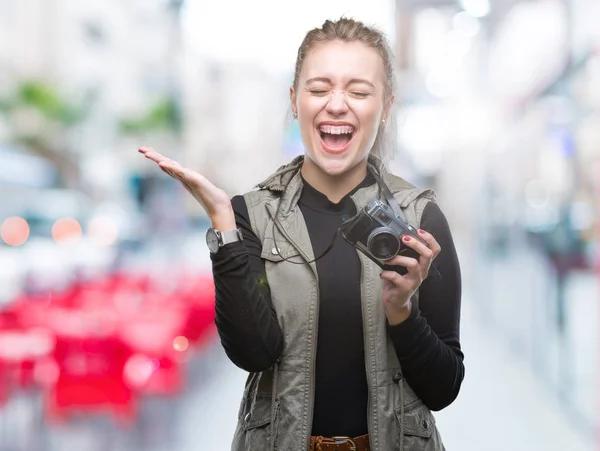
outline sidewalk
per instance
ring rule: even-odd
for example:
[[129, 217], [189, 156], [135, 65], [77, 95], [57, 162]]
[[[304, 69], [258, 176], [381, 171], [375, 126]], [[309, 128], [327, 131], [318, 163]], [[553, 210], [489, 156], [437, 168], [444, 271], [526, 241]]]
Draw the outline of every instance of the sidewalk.
[[463, 311], [462, 344], [465, 355], [466, 374], [460, 395], [453, 405], [435, 415], [448, 451], [592, 451], [597, 448], [577, 431], [566, 412], [562, 412], [558, 402], [545, 386], [535, 379], [532, 371], [525, 361], [516, 358], [500, 340], [478, 327], [469, 305], [465, 303]]

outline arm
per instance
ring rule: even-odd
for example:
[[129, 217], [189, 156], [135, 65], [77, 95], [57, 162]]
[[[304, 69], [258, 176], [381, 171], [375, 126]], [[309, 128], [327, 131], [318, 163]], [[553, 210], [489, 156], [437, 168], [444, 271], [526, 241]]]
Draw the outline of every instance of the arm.
[[270, 297], [263, 264], [260, 258], [262, 245], [252, 230], [248, 218], [248, 212], [243, 197], [230, 198], [223, 190], [217, 187], [201, 174], [161, 154], [152, 148], [142, 147], [139, 152], [158, 165], [161, 170], [182, 183], [183, 187], [194, 197], [204, 209], [209, 217], [213, 227], [219, 230], [233, 230], [237, 225], [242, 231], [244, 242], [231, 243], [225, 246], [215, 255], [211, 255], [216, 293], [216, 317], [215, 322], [224, 348], [231, 360], [238, 366], [250, 372], [258, 372], [270, 367], [282, 353], [283, 338]]
[[265, 272], [264, 263], [261, 259], [262, 244], [251, 228], [247, 207], [243, 196], [235, 196], [232, 201], [237, 226], [242, 231], [243, 241], [227, 244], [216, 254], [211, 256], [216, 294], [216, 324], [223, 348], [234, 364], [249, 372], [260, 372], [272, 366], [283, 352], [283, 335], [271, 299]]
[[429, 275], [419, 287], [419, 307], [413, 306], [410, 315], [406, 321], [394, 326], [388, 325], [388, 329], [407, 381], [415, 392], [432, 411], [440, 410], [451, 404], [457, 396], [464, 376], [463, 354], [461, 350], [459, 337], [461, 296], [461, 280], [460, 269], [455, 247], [447, 221], [437, 204], [431, 202], [425, 207], [420, 227], [432, 234], [441, 246], [441, 251], [433, 263], [442, 275], [442, 279], [432, 267]]

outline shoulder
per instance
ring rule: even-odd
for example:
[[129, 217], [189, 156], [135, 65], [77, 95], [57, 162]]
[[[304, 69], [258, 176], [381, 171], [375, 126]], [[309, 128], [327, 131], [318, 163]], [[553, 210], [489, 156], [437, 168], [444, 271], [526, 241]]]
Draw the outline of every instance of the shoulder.
[[247, 217], [248, 215], [248, 210], [246, 201], [244, 195], [236, 195], [231, 198], [231, 203], [234, 213], [239, 214], [240, 214]]
[[263, 188], [257, 188], [247, 192], [242, 195], [236, 197], [240, 197], [245, 203], [247, 209], [250, 210], [270, 202], [274, 199], [280, 197], [281, 193], [267, 189]]
[[439, 205], [435, 202], [429, 202], [425, 207], [422, 216], [421, 223], [423, 227], [427, 230], [435, 230], [438, 232], [445, 232], [450, 230], [449, 222], [446, 216], [443, 212]]
[[402, 210], [411, 224], [416, 225], [421, 224], [426, 207], [431, 203], [436, 204], [436, 199], [435, 192], [429, 188], [420, 188], [407, 181], [402, 178], [388, 172], [382, 171], [383, 180], [391, 191]]
[[265, 179], [256, 185], [254, 189], [243, 194], [243, 196], [249, 209], [253, 208], [264, 203], [280, 197], [283, 192], [286, 188], [288, 184], [302, 164], [303, 155], [295, 158], [290, 162], [280, 167]]
[[400, 205], [402, 207], [407, 207], [413, 203], [417, 203], [422, 204], [423, 208], [430, 202], [436, 202], [436, 196], [434, 190], [427, 188], [421, 188], [414, 185], [400, 177], [386, 172], [384, 180], [392, 192], [396, 200]]

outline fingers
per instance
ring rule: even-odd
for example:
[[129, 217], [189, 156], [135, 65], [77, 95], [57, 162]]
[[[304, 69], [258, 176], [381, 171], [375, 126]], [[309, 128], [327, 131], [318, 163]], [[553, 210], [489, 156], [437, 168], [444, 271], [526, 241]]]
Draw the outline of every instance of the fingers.
[[151, 147], [142, 147], [137, 150], [145, 156], [145, 157], [158, 164], [159, 167], [166, 173], [172, 177], [177, 179], [183, 182], [183, 178], [187, 175], [184, 168], [177, 162], [166, 157], [155, 150]]
[[191, 169], [183, 167], [180, 163], [169, 158], [157, 152], [151, 147], [142, 147], [137, 150], [144, 155], [144, 156], [157, 164], [161, 170], [174, 179], [180, 182], [187, 191], [203, 205], [204, 205], [198, 192], [206, 184], [207, 179]]
[[396, 287], [400, 288], [404, 291], [411, 291], [418, 287], [418, 284], [416, 279], [400, 275], [397, 271], [384, 271], [380, 274], [380, 278], [386, 282], [386, 284], [394, 285]]
[[422, 257], [427, 261], [431, 261], [435, 257], [433, 250], [428, 247], [428, 245], [423, 243], [419, 240], [408, 235], [404, 235], [402, 238], [403, 243], [407, 246], [413, 249]]
[[157, 151], [150, 147], [142, 147], [137, 151], [141, 153], [145, 156], [145, 157], [157, 163], [158, 164], [162, 162], [163, 161], [168, 160], [166, 157], [159, 153]]
[[413, 249], [427, 261], [433, 261], [441, 251], [441, 247], [435, 238], [429, 233], [421, 229], [418, 232], [420, 240], [407, 235], [403, 236], [403, 243], [407, 246]]
[[175, 176], [184, 177], [184, 169], [179, 163], [169, 159], [166, 159], [159, 162], [158, 165], [160, 168], [171, 174]]
[[434, 259], [437, 256], [441, 250], [441, 247], [435, 238], [429, 233], [424, 230], [420, 229], [418, 231], [420, 238], [427, 242], [427, 247], [432, 250]]
[[391, 266], [401, 266], [406, 268], [409, 270], [417, 268], [419, 264], [418, 260], [414, 258], [398, 255], [388, 260], [385, 261], [385, 264]]
[[441, 249], [439, 245], [432, 235], [422, 230], [419, 230], [419, 235], [424, 242], [411, 236], [407, 235], [403, 236], [402, 240], [406, 247], [412, 249], [419, 255], [419, 259], [401, 255], [397, 255], [385, 261], [385, 264], [391, 266], [401, 266], [407, 268], [407, 274], [401, 275], [394, 271], [384, 271], [381, 277], [389, 283], [392, 283], [398, 287], [413, 288], [418, 285], [427, 277], [431, 263]]
[[384, 271], [380, 274], [380, 278], [386, 281], [390, 282], [395, 285], [401, 284], [404, 278], [404, 277], [394, 271]]
[[185, 189], [193, 195], [195, 196], [194, 187], [191, 182], [187, 169], [182, 167], [179, 163], [172, 160], [168, 160], [160, 163], [159, 162], [159, 166], [162, 170], [173, 178], [181, 182]]

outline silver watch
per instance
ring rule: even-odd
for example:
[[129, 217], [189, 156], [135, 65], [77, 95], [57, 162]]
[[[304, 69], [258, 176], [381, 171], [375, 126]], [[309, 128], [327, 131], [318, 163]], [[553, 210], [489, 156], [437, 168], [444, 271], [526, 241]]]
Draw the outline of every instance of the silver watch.
[[227, 244], [239, 241], [242, 241], [242, 235], [240, 230], [238, 229], [226, 231], [219, 231], [212, 228], [208, 228], [206, 236], [206, 240], [209, 251], [214, 254], [218, 252], [220, 248]]

